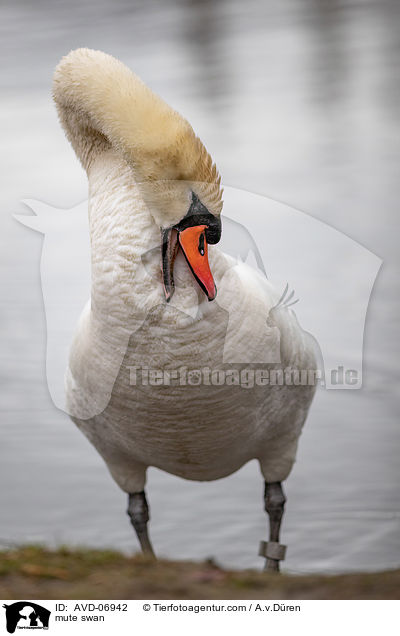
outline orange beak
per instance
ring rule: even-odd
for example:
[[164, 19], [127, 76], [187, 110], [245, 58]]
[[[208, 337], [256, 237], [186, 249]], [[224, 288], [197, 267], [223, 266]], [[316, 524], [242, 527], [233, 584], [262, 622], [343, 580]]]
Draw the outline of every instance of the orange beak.
[[209, 301], [213, 301], [217, 294], [216, 286], [210, 268], [208, 260], [208, 247], [205, 234], [206, 225], [199, 225], [190, 227], [178, 233], [178, 241], [190, 268], [197, 281], [207, 296]]
[[215, 298], [217, 292], [213, 277], [210, 270], [208, 259], [208, 246], [206, 236], [207, 225], [203, 225], [191, 226], [181, 231], [175, 228], [170, 228], [162, 231], [162, 268], [163, 284], [166, 301], [169, 302], [174, 292], [175, 284], [174, 286], [173, 269], [174, 261], [180, 246], [188, 264], [194, 276], [210, 301]]
[[220, 241], [222, 227], [220, 218], [210, 213], [201, 202], [196, 194], [192, 190], [192, 200], [189, 210], [179, 223], [174, 226], [165, 229], [161, 228], [162, 246], [162, 278], [166, 301], [169, 302], [174, 292], [173, 264], [180, 245], [192, 273], [210, 301], [215, 299], [217, 292], [213, 277], [210, 270], [208, 259], [208, 244], [216, 244]]

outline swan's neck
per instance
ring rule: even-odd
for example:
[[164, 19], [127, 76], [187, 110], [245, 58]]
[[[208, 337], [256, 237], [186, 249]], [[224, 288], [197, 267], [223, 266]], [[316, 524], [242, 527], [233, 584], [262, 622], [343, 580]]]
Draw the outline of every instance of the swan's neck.
[[[117, 324], [131, 328], [142, 321], [151, 309], [165, 302], [162, 285], [161, 272], [161, 241], [160, 230], [148, 210], [135, 183], [132, 170], [124, 160], [112, 149], [99, 155], [93, 162], [89, 171], [89, 218], [91, 241], [92, 281], [91, 300], [92, 314], [101, 322]], [[174, 272], [178, 287], [172, 303], [187, 314], [191, 307], [198, 305], [198, 291], [193, 283], [193, 278], [182, 257], [176, 260]]]

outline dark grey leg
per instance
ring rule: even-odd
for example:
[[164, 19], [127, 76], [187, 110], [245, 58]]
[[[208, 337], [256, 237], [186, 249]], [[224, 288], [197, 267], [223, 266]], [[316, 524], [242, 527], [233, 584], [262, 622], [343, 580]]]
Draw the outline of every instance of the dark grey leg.
[[265, 510], [268, 514], [269, 518], [270, 533], [268, 542], [261, 541], [260, 546], [259, 555], [266, 558], [265, 570], [279, 572], [279, 561], [285, 559], [286, 547], [279, 543], [280, 527], [286, 500], [282, 487], [281, 482], [275, 482], [269, 483], [265, 482], [264, 500], [265, 504]]
[[132, 524], [135, 530], [141, 546], [143, 553], [155, 557], [153, 549], [148, 535], [147, 524], [149, 520], [149, 510], [144, 490], [143, 492], [137, 493], [129, 494], [127, 515], [129, 515]]

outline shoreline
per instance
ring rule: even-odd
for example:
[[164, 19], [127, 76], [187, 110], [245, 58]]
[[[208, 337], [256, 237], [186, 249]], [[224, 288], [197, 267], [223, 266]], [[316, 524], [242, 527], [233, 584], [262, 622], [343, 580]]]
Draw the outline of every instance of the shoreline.
[[202, 562], [174, 561], [165, 560], [153, 561], [139, 554], [128, 557], [116, 551], [61, 547], [53, 551], [36, 545], [21, 547], [0, 551], [0, 599], [11, 600], [24, 598], [37, 599], [122, 599], [126, 600], [147, 599], [300, 599], [400, 599], [400, 568], [377, 572], [363, 572], [331, 575], [315, 574], [297, 575], [283, 573], [279, 575], [253, 570], [234, 571], [221, 568], [211, 560]]

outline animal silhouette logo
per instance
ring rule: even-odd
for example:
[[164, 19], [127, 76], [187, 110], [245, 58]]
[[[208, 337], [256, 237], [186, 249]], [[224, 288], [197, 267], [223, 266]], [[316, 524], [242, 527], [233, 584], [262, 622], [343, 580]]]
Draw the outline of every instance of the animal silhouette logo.
[[[265, 280], [267, 271], [269, 281], [275, 290], [283, 290], [288, 280], [302, 301], [294, 307], [302, 328], [315, 337], [321, 351], [321, 364], [326, 380], [325, 389], [356, 389], [362, 386], [363, 337], [369, 300], [382, 260], [349, 237], [313, 217], [279, 202], [225, 185], [224, 192], [225, 208], [229, 216], [223, 215], [223, 233], [218, 248], [231, 257], [232, 265], [218, 282], [218, 292], [215, 302], [233, 318], [245, 301], [228, 295], [224, 297], [224, 290], [234, 289], [241, 269], [237, 264], [243, 262]], [[65, 402], [65, 371], [68, 366], [70, 346], [83, 309], [90, 311], [91, 270], [90, 241], [87, 201], [69, 209], [58, 209], [39, 201], [28, 199], [23, 202], [34, 211], [34, 215], [19, 214], [14, 216], [20, 223], [43, 234], [43, 246], [40, 264], [42, 290], [47, 327], [46, 374], [50, 394], [57, 407], [68, 412]], [[234, 320], [228, 325], [223, 354], [223, 363], [279, 363], [281, 358], [280, 313], [293, 310], [294, 298], [288, 288], [281, 301], [276, 303], [253, 329], [252, 341], [239, 359], [237, 343], [240, 333], [236, 333]], [[149, 277], [160, 276], [160, 249], [158, 235], [156, 244], [142, 254], [142, 266]], [[336, 381], [340, 369], [356, 371], [357, 381], [348, 384]], [[193, 285], [192, 302], [188, 302], [183, 310], [194, 318], [198, 311], [198, 295]], [[109, 394], [103, 390], [105, 404], [96, 393], [95, 412], [101, 412], [107, 404], [112, 388], [111, 383]], [[114, 275], [107, 268], [111, 256], [104, 265], [104, 279]], [[118, 359], [115, 353], [115, 378], [123, 358]], [[179, 303], [175, 295], [170, 304]]]
[[9, 605], [5, 604], [3, 606], [6, 612], [6, 626], [7, 632], [11, 634], [15, 633], [16, 629], [49, 629], [50, 610], [30, 601], [20, 601]]

